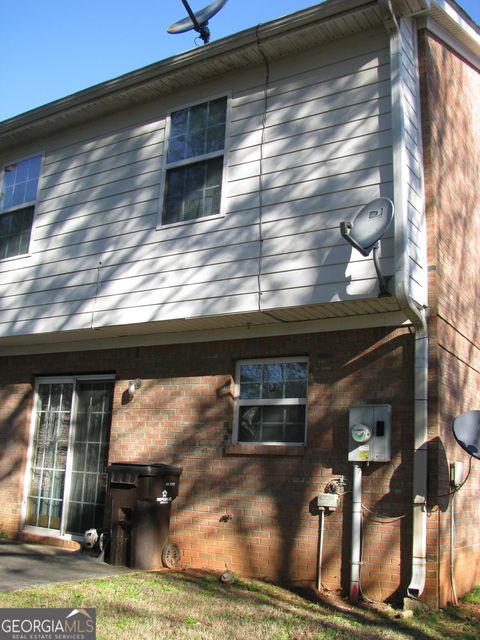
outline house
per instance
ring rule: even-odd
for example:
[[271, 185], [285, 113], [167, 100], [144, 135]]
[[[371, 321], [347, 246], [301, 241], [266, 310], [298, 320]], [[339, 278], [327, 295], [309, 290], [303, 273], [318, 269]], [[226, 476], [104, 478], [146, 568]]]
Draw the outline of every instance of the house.
[[[0, 282], [0, 528], [9, 535], [63, 543], [104, 522], [107, 463], [118, 462], [170, 463], [183, 467], [179, 494], [173, 505], [170, 538], [181, 550], [183, 564], [278, 580], [305, 581], [384, 601], [410, 596], [436, 606], [451, 602], [480, 581], [479, 464], [454, 441], [452, 419], [478, 406], [480, 360], [477, 312], [480, 291], [479, 242], [480, 30], [453, 0], [328, 0], [323, 3], [151, 65], [1, 123]], [[382, 291], [372, 252], [364, 256], [341, 236], [340, 223], [355, 221], [360, 209], [382, 197], [394, 203], [393, 221], [382, 232], [376, 257], [387, 291]], [[369, 442], [382, 441], [382, 454], [374, 458], [365, 430], [353, 441], [351, 428], [361, 424], [375, 431]], [[452, 489], [450, 470], [458, 473]]]

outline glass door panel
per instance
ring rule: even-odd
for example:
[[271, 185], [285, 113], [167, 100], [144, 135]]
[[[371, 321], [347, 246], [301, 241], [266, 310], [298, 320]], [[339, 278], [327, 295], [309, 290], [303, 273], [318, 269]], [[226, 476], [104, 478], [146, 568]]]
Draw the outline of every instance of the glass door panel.
[[38, 386], [33, 445], [32, 462], [28, 492], [25, 524], [56, 531], [83, 534], [89, 527], [102, 527], [106, 487], [106, 472], [113, 392], [113, 381], [76, 379], [71, 382], [40, 382]]
[[36, 416], [36, 425], [33, 446], [34, 452], [30, 486], [27, 501], [27, 511], [26, 524], [51, 529], [60, 529], [63, 500], [63, 493], [67, 456], [73, 392], [73, 384], [69, 383], [59, 384], [44, 384], [39, 387], [39, 398]]
[[82, 533], [90, 527], [102, 528], [106, 486], [106, 471], [110, 430], [113, 386], [111, 382], [101, 381], [82, 381], [78, 383], [76, 411], [73, 432], [73, 448], [70, 491], [66, 529], [70, 532]]

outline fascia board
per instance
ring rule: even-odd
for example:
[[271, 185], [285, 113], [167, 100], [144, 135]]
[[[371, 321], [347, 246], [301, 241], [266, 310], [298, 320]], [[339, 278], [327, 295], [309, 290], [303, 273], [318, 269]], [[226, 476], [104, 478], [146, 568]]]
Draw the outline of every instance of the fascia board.
[[455, 9], [455, 7], [445, 0], [433, 0], [432, 8], [427, 19], [423, 25], [461, 55], [477, 68], [480, 68], [480, 28], [471, 21], [466, 19], [466, 15]]

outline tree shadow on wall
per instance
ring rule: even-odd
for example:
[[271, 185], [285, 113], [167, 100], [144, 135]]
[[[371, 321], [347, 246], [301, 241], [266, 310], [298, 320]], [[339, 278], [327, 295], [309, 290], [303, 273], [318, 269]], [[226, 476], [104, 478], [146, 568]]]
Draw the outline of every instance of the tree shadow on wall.
[[[390, 357], [404, 365], [411, 358], [411, 336], [373, 330], [359, 338], [355, 358], [340, 334], [322, 335], [310, 354], [311, 372], [308, 444], [300, 456], [277, 456], [264, 454], [225, 455], [225, 445], [231, 444], [233, 412], [233, 379], [236, 361], [241, 358], [305, 354], [305, 338], [294, 335], [284, 341], [280, 354], [277, 339], [216, 343], [216, 353], [209, 353], [203, 345], [163, 347], [143, 358], [141, 348], [139, 354], [144, 383], [132, 402], [121, 407], [123, 425], [147, 413], [151, 429], [142, 435], [142, 451], [137, 449], [131, 461], [162, 462], [182, 466], [184, 471], [180, 481], [180, 495], [173, 504], [173, 530], [187, 546], [193, 537], [197, 566], [240, 567], [248, 575], [286, 581], [313, 578], [317, 567], [318, 514], [309, 513], [309, 505], [334, 476], [349, 476], [351, 466], [347, 458], [348, 408], [341, 400], [348, 393], [349, 403], [390, 402], [400, 411], [395, 395], [397, 380], [389, 385], [382, 373], [391, 367]], [[335, 544], [330, 544], [324, 561], [332, 568], [341, 556], [341, 583], [346, 589], [349, 561], [349, 504], [346, 500], [330, 520], [327, 529]], [[129, 439], [135, 435], [133, 430], [123, 432], [114, 426], [116, 442], [111, 452], [116, 458], [125, 460]], [[408, 446], [394, 438], [394, 450], [405, 457]], [[196, 382], [199, 390], [186, 392], [182, 386], [187, 378]], [[130, 368], [121, 372], [122, 379], [133, 378], [140, 373]], [[332, 350], [336, 356], [330, 361], [326, 354]], [[398, 358], [398, 349], [407, 350], [402, 358]]]
[[29, 439], [28, 428], [32, 405], [32, 389], [30, 384], [24, 391], [20, 392], [11, 385], [7, 384], [0, 390], [0, 404], [3, 408], [0, 426], [0, 481], [5, 496], [11, 495], [5, 502], [2, 509], [3, 513], [0, 517], [0, 533], [4, 527], [11, 531], [12, 526], [17, 526], [22, 500], [23, 484], [22, 479], [25, 472], [26, 456]]

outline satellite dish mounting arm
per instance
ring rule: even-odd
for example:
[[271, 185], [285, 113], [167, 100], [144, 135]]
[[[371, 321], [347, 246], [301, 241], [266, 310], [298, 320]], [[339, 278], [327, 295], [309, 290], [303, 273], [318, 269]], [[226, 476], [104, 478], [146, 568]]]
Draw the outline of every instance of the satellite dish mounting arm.
[[210, 39], [210, 31], [208, 28], [208, 20], [202, 24], [199, 23], [187, 0], [181, 0], [193, 24], [194, 30], [198, 32], [204, 44], [208, 43]]
[[370, 246], [366, 249], [360, 244], [358, 243], [356, 239], [351, 233], [354, 224], [350, 221], [342, 221], [340, 224], [340, 230], [342, 237], [346, 240], [366, 258], [370, 253]]
[[210, 41], [210, 31], [207, 25], [209, 20], [221, 10], [228, 0], [215, 0], [210, 4], [199, 11], [194, 13], [189, 4], [188, 0], [181, 0], [189, 16], [169, 26], [166, 32], [173, 34], [185, 32], [194, 29], [199, 35], [205, 45]]
[[375, 270], [377, 275], [379, 287], [379, 292], [378, 297], [390, 297], [391, 295], [388, 289], [388, 281], [391, 277], [386, 277], [382, 275], [378, 256], [379, 244], [378, 240], [373, 247], [373, 256], [372, 254]]

